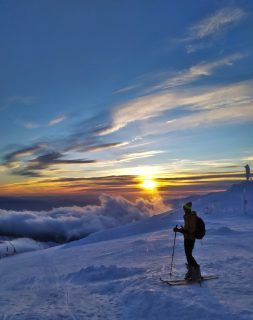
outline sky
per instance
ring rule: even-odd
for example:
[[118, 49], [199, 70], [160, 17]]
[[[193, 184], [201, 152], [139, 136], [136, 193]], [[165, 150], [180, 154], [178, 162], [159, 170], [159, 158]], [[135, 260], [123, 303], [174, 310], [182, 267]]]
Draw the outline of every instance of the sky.
[[151, 179], [157, 182], [156, 192], [171, 197], [222, 190], [232, 183], [244, 179], [244, 166], [253, 164], [253, 54], [252, 32], [253, 28], [253, 1], [204, 1], [130, 0], [126, 1], [78, 0], [0, 0], [0, 61], [1, 65], [0, 80], [0, 195], [113, 194], [131, 196], [149, 192], [139, 186], [144, 180]]

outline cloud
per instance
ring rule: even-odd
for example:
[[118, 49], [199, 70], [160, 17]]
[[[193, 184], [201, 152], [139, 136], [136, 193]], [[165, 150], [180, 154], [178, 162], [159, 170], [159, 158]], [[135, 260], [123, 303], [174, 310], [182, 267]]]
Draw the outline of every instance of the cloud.
[[129, 201], [122, 197], [114, 197], [107, 195], [100, 196], [100, 205], [90, 205], [82, 207], [63, 207], [54, 209], [50, 211], [24, 211], [20, 212], [14, 211], [0, 210], [0, 234], [18, 237], [17, 236], [32, 238], [37, 240], [62, 242], [75, 239], [79, 239], [97, 231], [118, 226], [140, 220], [155, 213], [157, 203], [140, 199], [133, 202]]
[[[253, 96], [252, 89], [253, 81], [247, 81], [243, 82], [239, 82], [231, 85], [209, 88], [204, 91], [197, 93], [198, 89], [191, 95], [185, 98], [184, 104], [188, 106], [190, 110], [206, 110], [226, 108], [235, 107], [251, 104], [253, 103]], [[238, 112], [240, 109], [238, 107]]]
[[47, 148], [47, 144], [39, 144], [33, 145], [29, 147], [22, 147], [17, 150], [10, 152], [5, 155], [4, 160], [2, 165], [6, 168], [10, 169], [11, 173], [26, 176], [30, 176], [37, 177], [42, 176], [38, 173], [36, 173], [27, 168], [25, 164], [30, 158], [35, 156]]
[[49, 121], [48, 125], [51, 126], [53, 126], [60, 123], [66, 119], [66, 116], [64, 115], [60, 115], [62, 116], [59, 116], [55, 118], [50, 121]]
[[87, 145], [83, 144], [79, 144], [71, 146], [68, 150], [74, 150], [80, 152], [93, 152], [102, 151], [110, 149], [119, 148], [125, 146], [129, 144], [129, 142], [113, 142], [111, 143], [104, 143], [98, 144], [100, 143], [95, 144], [91, 144], [93, 143]]
[[61, 158], [64, 156], [61, 153], [57, 152], [52, 152], [41, 155], [35, 159], [31, 160], [30, 161], [30, 162], [33, 168], [42, 168], [46, 167], [50, 165], [57, 164], [81, 164], [92, 163], [96, 162], [93, 160], [73, 159], [65, 159]]
[[[166, 125], [161, 121], [152, 124], [152, 130], [148, 131], [150, 135], [154, 135], [163, 134], [171, 132], [178, 132], [184, 130], [195, 129], [200, 128], [203, 130], [210, 127], [217, 127], [244, 123], [248, 122], [253, 121], [253, 101], [252, 103], [243, 105], [239, 109], [237, 105], [234, 106], [217, 108], [210, 109], [209, 110], [210, 106], [199, 106], [207, 109], [204, 109], [172, 120], [175, 121], [168, 120]], [[147, 124], [147, 128], [151, 126], [151, 124]], [[197, 106], [193, 106], [194, 109]]]
[[[112, 117], [112, 123], [108, 126], [106, 130], [100, 132], [99, 135], [107, 135], [117, 131], [136, 121], [142, 121], [143, 129], [147, 136], [155, 132], [155, 119], [157, 123], [156, 133], [163, 132], [164, 126], [160, 123], [165, 123], [164, 119], [159, 118], [162, 114], [169, 111], [178, 110], [188, 111], [189, 115], [170, 118], [167, 116], [168, 125], [166, 130], [182, 130], [199, 125], [205, 126], [213, 124], [219, 125], [224, 119], [228, 124], [229, 121], [244, 122], [252, 119], [252, 105], [253, 101], [252, 86], [252, 81], [246, 81], [241, 83], [220, 87], [207, 88], [199, 87], [189, 90], [169, 92], [162, 92], [138, 98], [118, 106], [113, 110]], [[143, 125], [146, 120], [147, 126]], [[149, 123], [153, 119], [154, 123]]]
[[59, 178], [54, 178], [51, 174], [48, 178], [42, 177], [35, 183], [34, 181], [28, 181], [20, 183], [16, 183], [14, 187], [18, 190], [25, 190], [23, 189], [35, 191], [35, 187], [41, 193], [46, 193], [46, 195], [49, 191], [56, 191], [58, 194], [63, 192], [65, 194], [95, 194], [97, 195], [106, 192], [114, 193], [118, 193], [119, 191], [124, 192], [129, 195], [130, 193], [136, 194], [140, 191], [138, 187], [139, 181], [134, 175], [100, 176], [84, 177], [83, 171], [79, 177], [67, 176]]
[[20, 125], [28, 129], [35, 129], [40, 127], [41, 125], [37, 123], [33, 122], [25, 122], [19, 121]]
[[[206, 87], [200, 86], [189, 89], [168, 91], [164, 91], [140, 97], [119, 105], [109, 111], [109, 116], [104, 118], [101, 114], [93, 118], [90, 123], [87, 119], [73, 129], [72, 134], [61, 139], [51, 139], [49, 143], [38, 143], [28, 147], [20, 147], [14, 151], [7, 153], [3, 159], [2, 165], [6, 167], [13, 174], [31, 177], [44, 177], [50, 174], [61, 174], [65, 171], [70, 170], [78, 171], [82, 165], [87, 165], [89, 170], [96, 170], [105, 175], [111, 174], [112, 169], [114, 173], [124, 169], [128, 174], [134, 168], [119, 168], [122, 163], [154, 156], [163, 152], [152, 147], [139, 147], [138, 152], [130, 152], [126, 154], [118, 154], [112, 159], [107, 155], [105, 159], [100, 158], [104, 155], [96, 155], [98, 160], [86, 159], [88, 155], [75, 155], [76, 151], [81, 153], [88, 152], [106, 151], [116, 148], [129, 148], [134, 145], [134, 140], [110, 142], [106, 142], [106, 136], [137, 121], [136, 128], [141, 127], [142, 136], [146, 139], [141, 141], [141, 144], [145, 143], [147, 137], [158, 136], [165, 133], [197, 128], [205, 128], [213, 126], [222, 126], [233, 123], [243, 123], [253, 120], [253, 106], [252, 80], [220, 87]], [[201, 71], [191, 70], [191, 74], [207, 74], [220, 66], [232, 63], [241, 56], [235, 55], [200, 66]], [[129, 129], [128, 134], [133, 133]]]
[[[226, 173], [222, 172], [218, 172], [216, 173], [210, 173], [206, 174], [204, 173], [200, 175], [186, 175], [186, 174], [180, 177], [176, 177], [164, 178], [157, 179], [158, 182], [171, 187], [172, 189], [172, 183], [175, 182], [180, 182], [184, 183], [187, 182], [193, 185], [194, 181], [198, 182], [203, 180], [205, 181], [209, 181], [211, 182], [212, 180], [217, 181], [217, 180], [222, 181], [222, 180], [242, 178], [242, 173], [232, 172], [228, 172]], [[236, 165], [238, 166], [233, 166], [233, 168], [237, 168], [240, 166]], [[232, 168], [230, 167], [225, 167], [228, 168]]]
[[30, 156], [46, 148], [47, 146], [48, 145], [42, 143], [40, 144], [36, 144], [29, 147], [22, 147], [17, 150], [6, 154], [4, 158], [4, 164], [8, 165], [10, 162], [15, 161], [19, 158]]
[[165, 94], [145, 96], [136, 99], [126, 103], [118, 106], [119, 107], [114, 108], [112, 116], [112, 124], [107, 126], [105, 129], [100, 131], [99, 134], [101, 136], [109, 134], [119, 130], [124, 127], [130, 123], [141, 120], [144, 120], [152, 117], [156, 117], [164, 111], [168, 109], [170, 104], [169, 101], [173, 101], [177, 98], [174, 94], [170, 93], [165, 93]]
[[246, 13], [243, 9], [239, 8], [226, 7], [219, 10], [212, 15], [208, 17], [203, 19], [199, 22], [191, 27], [190, 26], [189, 33], [189, 37], [185, 40], [189, 41], [194, 40], [198, 40], [215, 35], [223, 31], [227, 28], [231, 27], [246, 17]]
[[75, 184], [80, 182], [86, 184], [106, 185], [110, 185], [114, 186], [118, 185], [119, 186], [130, 184], [130, 185], [135, 184], [136, 186], [136, 177], [134, 176], [129, 175], [126, 175], [122, 176], [112, 176], [92, 177], [88, 178], [80, 177], [76, 178], [71, 177], [71, 178], [67, 177], [54, 179], [44, 179], [37, 183], [46, 183], [50, 182], [57, 183], [61, 183], [74, 182]]
[[212, 47], [213, 44], [209, 41], [205, 43], [191, 43], [186, 45], [186, 52], [190, 54], [191, 53], [195, 52], [199, 50], [206, 49]]
[[188, 28], [186, 37], [178, 41], [185, 44], [187, 53], [192, 53], [198, 50], [209, 48], [214, 44], [209, 40], [219, 37], [237, 25], [247, 17], [247, 13], [241, 8], [237, 7], [226, 7], [220, 9], [211, 15], [201, 20]]
[[64, 115], [62, 115], [55, 118], [50, 121], [45, 125], [46, 124], [40, 124], [36, 122], [30, 121], [25, 121], [19, 120], [16, 122], [22, 126], [28, 129], [33, 129], [41, 127], [49, 126], [53, 126], [62, 122], [66, 119], [66, 116]]
[[118, 89], [117, 89], [112, 93], [114, 94], [118, 94], [127, 92], [138, 89], [141, 85], [142, 84], [134, 84], [136, 85], [132, 85]]
[[34, 177], [40, 177], [44, 175], [43, 171], [51, 166], [55, 165], [59, 165], [84, 164], [89, 164], [96, 163], [96, 160], [80, 159], [68, 159], [64, 158], [64, 155], [59, 152], [55, 151], [46, 151], [50, 147], [46, 144], [37, 144], [30, 147], [22, 148], [15, 151], [9, 153], [5, 155], [3, 165], [11, 169], [12, 174]]
[[146, 151], [140, 152], [130, 153], [122, 155], [119, 161], [121, 162], [125, 162], [140, 159], [150, 157], [152, 157], [158, 154], [164, 153], [164, 151], [156, 150], [149, 150], [151, 151]]
[[243, 158], [242, 160], [245, 161], [253, 161], [253, 154], [252, 156], [248, 156]]
[[62, 154], [58, 152], [49, 152], [37, 157], [34, 159], [30, 160], [25, 163], [25, 168], [15, 170], [15, 174], [31, 176], [40, 176], [42, 175], [36, 171], [42, 171], [54, 165], [59, 165], [80, 164], [89, 164], [97, 162], [95, 160], [77, 159], [64, 159]]
[[62, 141], [64, 145], [64, 151], [76, 151], [80, 152], [93, 151], [97, 151], [109, 148], [116, 148], [122, 146], [127, 142], [122, 141], [108, 142], [103, 141], [100, 137], [101, 133], [109, 128], [112, 120], [111, 117], [111, 112], [109, 108], [106, 112], [102, 112], [97, 114], [93, 117], [86, 119], [77, 123], [73, 129], [71, 134]]
[[[129, 147], [134, 144], [134, 140], [113, 142], [104, 142], [105, 136], [129, 125], [135, 122], [140, 122], [143, 137], [157, 136], [165, 133], [197, 128], [206, 128], [212, 126], [222, 126], [234, 123], [243, 123], [253, 120], [253, 106], [252, 80], [221, 87], [197, 87], [180, 91], [166, 92], [166, 91], [148, 95], [131, 100], [112, 109], [108, 118], [102, 120], [98, 115], [81, 131], [81, 124], [77, 127], [72, 135], [61, 140], [50, 141], [50, 143], [38, 143], [29, 147], [20, 147], [16, 150], [6, 154], [3, 160], [2, 165], [8, 168], [12, 174], [34, 177], [42, 177], [48, 175], [50, 170], [52, 175], [52, 170], [66, 170], [67, 165], [91, 165], [106, 175], [110, 174], [105, 167], [113, 167], [113, 170], [117, 170], [116, 165], [125, 162], [154, 156], [162, 151], [143, 149], [137, 152], [119, 155], [113, 159], [100, 160], [86, 159], [83, 155], [75, 158], [70, 151], [85, 152], [107, 151], [114, 148]], [[238, 58], [234, 57], [217, 61], [205, 66], [203, 73], [207, 73], [214, 68], [227, 63], [231, 63]]]
[[242, 59], [247, 55], [241, 54], [237, 53], [239, 54], [234, 54], [229, 56], [212, 62], [206, 63], [202, 63], [198, 64], [180, 72], [173, 76], [168, 79], [162, 81], [161, 83], [154, 86], [146, 91], [151, 91], [159, 89], [164, 89], [171, 88], [184, 85], [189, 83], [195, 81], [204, 76], [208, 76], [212, 75], [215, 70], [222, 67], [227, 66], [232, 66], [235, 61]]
[[236, 106], [228, 108], [217, 109], [213, 110], [209, 110], [198, 112], [197, 114], [193, 114], [189, 116], [182, 117], [178, 119], [173, 123], [169, 123], [167, 131], [175, 131], [181, 128], [187, 129], [201, 126], [202, 128], [207, 127], [212, 125], [216, 126], [235, 123], [240, 123], [249, 121], [253, 121], [253, 104], [248, 104], [250, 105], [241, 106], [240, 109]]

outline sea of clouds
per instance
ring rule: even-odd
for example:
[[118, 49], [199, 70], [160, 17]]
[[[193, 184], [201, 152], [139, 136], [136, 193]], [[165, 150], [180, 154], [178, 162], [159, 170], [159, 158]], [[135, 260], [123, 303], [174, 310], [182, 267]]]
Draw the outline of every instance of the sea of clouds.
[[0, 210], [0, 235], [5, 236], [30, 238], [41, 241], [65, 242], [85, 237], [92, 233], [105, 229], [110, 228], [140, 220], [163, 211], [167, 208], [158, 196], [151, 200], [138, 199], [133, 202], [126, 199], [120, 196], [112, 196], [104, 194], [100, 196], [100, 205], [95, 205], [64, 207], [55, 208], [49, 211], [26, 211]]

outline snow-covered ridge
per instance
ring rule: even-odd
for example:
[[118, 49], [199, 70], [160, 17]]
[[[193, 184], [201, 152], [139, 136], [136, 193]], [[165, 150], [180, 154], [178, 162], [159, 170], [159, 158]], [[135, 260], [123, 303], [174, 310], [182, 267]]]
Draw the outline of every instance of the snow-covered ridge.
[[226, 215], [228, 216], [245, 214], [250, 216], [253, 215], [253, 181], [249, 180], [250, 181], [244, 181], [237, 184], [233, 184], [229, 189], [223, 192], [215, 192], [200, 196], [196, 196], [176, 201], [176, 208], [180, 209], [182, 205], [185, 201], [192, 201], [194, 205], [194, 209], [201, 214], [222, 215], [222, 216]]
[[[252, 267], [253, 261], [252, 244], [253, 222], [252, 216], [241, 213], [229, 215], [218, 212], [214, 214], [200, 212], [206, 221], [207, 233], [203, 241], [196, 241], [194, 254], [200, 264], [203, 275], [218, 274], [220, 279], [203, 283], [202, 286], [194, 285], [173, 288], [161, 283], [159, 277], [168, 278], [169, 274], [174, 236], [173, 227], [182, 222], [183, 209], [179, 208], [172, 213], [165, 213], [109, 229], [99, 231], [83, 239], [60, 246], [14, 256], [0, 260], [0, 271], [2, 275], [0, 290], [0, 313], [3, 319], [21, 320], [30, 319], [36, 320], [85, 319], [135, 320], [172, 319], [191, 320], [195, 319], [244, 320], [253, 320], [252, 300], [253, 292], [252, 286], [253, 272]], [[182, 277], [185, 272], [185, 261], [182, 235], [177, 235], [172, 278]], [[223, 200], [227, 197], [226, 207], [229, 213], [231, 208], [230, 198], [232, 193], [228, 194], [222, 193]]]
[[[238, 216], [242, 215], [253, 216], [253, 181], [245, 181], [240, 183], [233, 185], [225, 192], [213, 193], [198, 197], [183, 199], [175, 202], [174, 210], [163, 214], [158, 217], [152, 214], [156, 213], [157, 203], [139, 200], [134, 203], [120, 197], [101, 196], [101, 206], [70, 207], [58, 208], [48, 211], [31, 212], [29, 211], [11, 211], [1, 210], [0, 219], [0, 233], [3, 235], [21, 236], [27, 239], [17, 238], [13, 241], [13, 237], [7, 241], [0, 242], [0, 257], [7, 256], [17, 253], [45, 248], [56, 245], [54, 242], [47, 242], [49, 240], [63, 241], [82, 238], [79, 243], [88, 243], [120, 238], [124, 236], [155, 231], [167, 226], [171, 213], [178, 222], [182, 224], [182, 204], [186, 201], [192, 200], [194, 209], [203, 217], [211, 217]], [[78, 242], [73, 242], [66, 246], [75, 246]], [[35, 239], [44, 240], [44, 242], [37, 241]]]

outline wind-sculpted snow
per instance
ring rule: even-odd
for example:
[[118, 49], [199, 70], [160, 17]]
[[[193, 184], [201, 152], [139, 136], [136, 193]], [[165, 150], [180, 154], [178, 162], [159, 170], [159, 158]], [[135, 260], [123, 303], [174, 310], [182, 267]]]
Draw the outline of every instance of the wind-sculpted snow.
[[226, 227], [220, 227], [222, 228], [214, 229], [209, 229], [207, 232], [209, 233], [207, 234], [227, 236], [228, 235], [236, 235], [241, 232], [239, 232], [230, 228]]
[[56, 208], [50, 211], [14, 211], [0, 210], [0, 234], [17, 237], [29, 237], [37, 240], [63, 242], [76, 239], [79, 239], [97, 231], [115, 227], [135, 221], [138, 221], [155, 213], [156, 209], [156, 202], [151, 202], [141, 199], [139, 199], [134, 202], [129, 201], [122, 197], [114, 197], [107, 195], [100, 196], [100, 205], [90, 205], [82, 207], [77, 206]]
[[[0, 312], [2, 319], [23, 320], [27, 319], [42, 320], [82, 319], [87, 320], [109, 319], [114, 320], [151, 320], [155, 319], [164, 320], [172, 319], [189, 320], [197, 319], [214, 320], [253, 320], [252, 299], [253, 259], [252, 244], [253, 218], [245, 215], [228, 217], [205, 215], [207, 234], [203, 241], [196, 241], [194, 254], [201, 266], [202, 275], [218, 275], [218, 279], [197, 284], [174, 287], [161, 283], [159, 278], [169, 279], [174, 237], [173, 227], [181, 222], [175, 214], [162, 214], [134, 223], [108, 230], [103, 230], [84, 239], [61, 246], [20, 255], [0, 260], [1, 285]], [[184, 277], [186, 271], [183, 241], [183, 236], [179, 234], [176, 239], [172, 272], [172, 279]]]
[[229, 189], [224, 192], [218, 192], [210, 193], [206, 195], [200, 197], [194, 201], [194, 209], [200, 212], [212, 215], [221, 216], [235, 216], [243, 214], [246, 215], [253, 215], [253, 181], [244, 181], [237, 184], [232, 185]]
[[91, 265], [76, 272], [69, 274], [66, 278], [71, 281], [77, 283], [81, 284], [86, 282], [89, 281], [107, 281], [125, 278], [128, 277], [135, 275], [140, 275], [140, 274], [145, 272], [145, 268], [135, 268], [119, 267], [115, 265], [105, 266], [104, 265], [98, 266]]
[[53, 243], [47, 243], [39, 242], [29, 238], [18, 238], [14, 240], [0, 240], [0, 258], [5, 257], [11, 256], [17, 254], [32, 251], [39, 250], [48, 248], [57, 244]]

